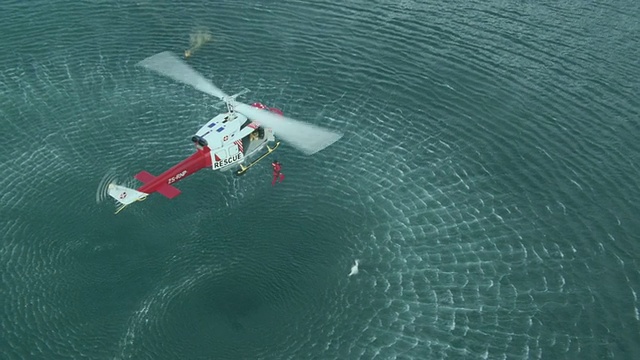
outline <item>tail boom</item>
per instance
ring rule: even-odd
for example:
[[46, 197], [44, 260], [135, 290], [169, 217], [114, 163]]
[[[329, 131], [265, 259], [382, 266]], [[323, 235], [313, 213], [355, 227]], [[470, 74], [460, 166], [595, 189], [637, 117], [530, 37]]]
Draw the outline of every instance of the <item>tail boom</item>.
[[[171, 199], [177, 196], [181, 193], [180, 190], [171, 185], [154, 182], [158, 177], [151, 174], [146, 171], [142, 171], [134, 176], [134, 177], [145, 185], [141, 186], [138, 190], [146, 190], [146, 192], [157, 192], [161, 194], [170, 199]], [[184, 174], [186, 177], [186, 173], [182, 172], [177, 174], [179, 175]], [[153, 183], [153, 186], [148, 186], [149, 183]]]
[[140, 187], [133, 189], [113, 183], [108, 186], [108, 194], [119, 203], [116, 214], [132, 203], [144, 200], [152, 193], [157, 192], [170, 199], [180, 195], [181, 191], [172, 185], [203, 168], [210, 167], [211, 163], [210, 149], [206, 147], [198, 150], [198, 151], [158, 176], [155, 176], [146, 171], [141, 171], [133, 177], [144, 184]]
[[211, 166], [211, 161], [210, 150], [207, 146], [198, 150], [193, 154], [179, 163], [157, 176], [155, 176], [146, 171], [141, 171], [133, 177], [143, 183], [137, 190], [144, 193], [149, 193], [157, 192], [170, 199], [174, 198], [180, 194], [180, 190], [171, 185], [200, 170]]

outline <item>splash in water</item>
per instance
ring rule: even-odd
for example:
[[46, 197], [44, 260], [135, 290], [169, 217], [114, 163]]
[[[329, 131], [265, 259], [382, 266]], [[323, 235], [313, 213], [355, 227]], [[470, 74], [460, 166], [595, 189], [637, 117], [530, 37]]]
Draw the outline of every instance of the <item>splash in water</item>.
[[359, 274], [358, 273], [359, 260], [357, 259], [356, 259], [354, 264], [351, 268], [351, 270], [348, 276], [349, 277], [353, 275]]
[[190, 35], [190, 45], [189, 49], [185, 50], [184, 56], [187, 58], [191, 57], [197, 49], [198, 49], [202, 46], [208, 42], [212, 41], [213, 38], [209, 30], [205, 28], [199, 27], [194, 30]]

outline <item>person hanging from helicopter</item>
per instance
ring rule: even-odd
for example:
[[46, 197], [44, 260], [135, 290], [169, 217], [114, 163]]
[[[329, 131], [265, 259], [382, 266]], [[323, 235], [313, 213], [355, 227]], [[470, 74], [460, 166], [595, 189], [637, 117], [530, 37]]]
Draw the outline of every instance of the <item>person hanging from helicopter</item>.
[[273, 175], [272, 186], [275, 186], [276, 182], [277, 181], [282, 182], [285, 176], [281, 172], [281, 163], [280, 163], [276, 160], [274, 160], [272, 164], [273, 170]]

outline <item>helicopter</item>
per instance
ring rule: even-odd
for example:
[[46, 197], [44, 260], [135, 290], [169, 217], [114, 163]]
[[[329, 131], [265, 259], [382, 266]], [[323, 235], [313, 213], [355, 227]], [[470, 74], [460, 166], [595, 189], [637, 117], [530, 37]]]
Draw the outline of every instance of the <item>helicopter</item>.
[[169, 50], [149, 57], [141, 61], [136, 65], [190, 86], [200, 91], [220, 99], [226, 106], [226, 112], [218, 114], [201, 127], [191, 139], [196, 149], [194, 153], [157, 176], [143, 170], [133, 177], [143, 184], [135, 189], [112, 182], [107, 187], [107, 194], [117, 201], [116, 214], [132, 203], [146, 199], [148, 195], [156, 192], [170, 199], [174, 198], [182, 192], [173, 185], [198, 171], [207, 168], [218, 171], [227, 171], [235, 168], [235, 175], [241, 175], [278, 148], [281, 139], [306, 155], [312, 155], [336, 142], [342, 137], [342, 133], [305, 122], [286, 117], [280, 109], [267, 106], [259, 102], [255, 102], [250, 105], [236, 101], [237, 97], [245, 93], [245, 91], [229, 96]]

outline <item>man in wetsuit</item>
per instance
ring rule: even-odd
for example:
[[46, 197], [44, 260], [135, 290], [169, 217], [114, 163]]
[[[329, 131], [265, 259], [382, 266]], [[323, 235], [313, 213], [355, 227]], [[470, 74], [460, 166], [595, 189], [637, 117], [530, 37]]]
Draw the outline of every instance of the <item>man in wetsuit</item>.
[[284, 178], [284, 174], [281, 173], [281, 164], [276, 160], [272, 163], [273, 171], [273, 175], [272, 186], [275, 186], [276, 182], [277, 181], [282, 182]]

